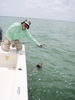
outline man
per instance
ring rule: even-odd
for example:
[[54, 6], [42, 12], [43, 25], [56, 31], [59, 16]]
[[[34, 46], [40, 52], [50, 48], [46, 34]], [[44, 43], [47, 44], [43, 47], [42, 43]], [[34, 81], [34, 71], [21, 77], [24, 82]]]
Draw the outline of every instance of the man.
[[13, 48], [14, 46], [17, 50], [18, 51], [22, 49], [22, 43], [21, 45], [20, 39], [22, 39], [26, 37], [29, 39], [30, 39], [35, 43], [36, 43], [38, 47], [42, 47], [42, 45], [33, 37], [32, 36], [29, 31], [28, 29], [30, 28], [31, 22], [27, 20], [24, 21], [20, 23], [17, 22], [11, 25], [6, 32], [6, 40], [3, 41], [1, 46], [4, 51], [9, 51], [10, 49], [10, 47], [11, 43]]

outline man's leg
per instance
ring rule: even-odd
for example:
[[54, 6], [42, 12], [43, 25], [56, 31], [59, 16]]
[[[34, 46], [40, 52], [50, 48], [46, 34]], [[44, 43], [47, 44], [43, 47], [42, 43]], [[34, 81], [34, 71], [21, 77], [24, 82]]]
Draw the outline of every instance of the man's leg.
[[1, 42], [1, 46], [2, 50], [6, 51], [7, 53], [10, 49], [10, 44], [11, 44], [9, 40], [5, 39], [5, 40]]
[[18, 50], [16, 51], [22, 50], [22, 45], [19, 40], [15, 40], [13, 41], [12, 42], [12, 47], [14, 47]]

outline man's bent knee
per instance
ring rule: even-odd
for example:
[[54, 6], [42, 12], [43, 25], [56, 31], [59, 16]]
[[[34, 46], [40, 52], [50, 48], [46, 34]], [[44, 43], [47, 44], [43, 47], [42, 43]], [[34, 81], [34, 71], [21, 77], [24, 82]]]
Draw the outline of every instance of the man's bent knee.
[[1, 46], [2, 50], [6, 51], [7, 53], [10, 49], [10, 42], [7, 40], [5, 40], [1, 42]]

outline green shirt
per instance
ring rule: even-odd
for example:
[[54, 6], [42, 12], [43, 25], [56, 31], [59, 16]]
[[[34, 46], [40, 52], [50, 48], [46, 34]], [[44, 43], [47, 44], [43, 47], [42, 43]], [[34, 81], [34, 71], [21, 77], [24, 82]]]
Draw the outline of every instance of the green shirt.
[[28, 30], [29, 29], [23, 30], [22, 31], [22, 27], [21, 23], [15, 22], [17, 23], [12, 24], [8, 29], [6, 32], [6, 38], [10, 41], [14, 40], [18, 40], [22, 39], [26, 37], [30, 40], [31, 40], [38, 45], [40, 45], [40, 43], [32, 36]]

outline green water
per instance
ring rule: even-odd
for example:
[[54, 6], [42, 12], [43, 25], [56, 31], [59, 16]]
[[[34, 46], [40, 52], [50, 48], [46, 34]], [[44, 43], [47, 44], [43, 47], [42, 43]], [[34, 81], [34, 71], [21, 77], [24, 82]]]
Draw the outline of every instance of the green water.
[[[29, 100], [75, 100], [75, 23], [71, 22], [53, 21], [51, 20], [31, 19], [32, 23], [30, 30], [31, 34], [39, 41], [40, 41], [40, 43], [44, 44], [43, 48], [38, 48], [33, 42], [26, 40], [25, 39], [26, 53], [27, 68], [28, 84], [28, 96]], [[25, 19], [26, 18], [4, 17], [0, 17], [0, 25], [3, 29], [4, 34], [5, 32], [5, 31], [8, 27], [11, 24], [16, 21], [21, 21]], [[43, 67], [41, 69], [37, 69], [35, 65], [39, 63], [43, 63]]]

